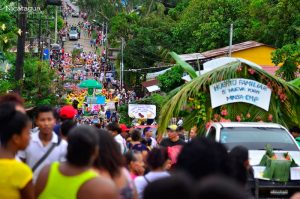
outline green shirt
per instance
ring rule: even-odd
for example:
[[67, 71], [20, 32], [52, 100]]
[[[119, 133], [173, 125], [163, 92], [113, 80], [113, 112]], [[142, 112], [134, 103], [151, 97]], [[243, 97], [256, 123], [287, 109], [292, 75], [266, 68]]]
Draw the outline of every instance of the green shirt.
[[74, 176], [65, 176], [59, 172], [59, 164], [60, 163], [56, 162], [51, 165], [49, 174], [46, 186], [43, 191], [38, 198], [39, 199], [76, 199], [77, 197], [77, 193], [82, 185], [86, 182], [94, 178], [99, 175], [97, 173], [91, 170], [86, 171], [78, 175]]
[[300, 147], [300, 137], [295, 138], [296, 141], [299, 147]]

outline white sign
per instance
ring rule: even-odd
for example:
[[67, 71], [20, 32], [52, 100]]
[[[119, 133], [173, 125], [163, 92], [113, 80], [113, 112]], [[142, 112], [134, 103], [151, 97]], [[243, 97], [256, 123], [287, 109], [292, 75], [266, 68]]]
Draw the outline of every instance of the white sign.
[[154, 119], [156, 116], [156, 106], [154, 105], [135, 104], [134, 104], [129, 104], [128, 109], [128, 113], [129, 117], [134, 118], [141, 118]]
[[269, 107], [271, 95], [271, 90], [265, 85], [253, 80], [240, 78], [232, 79], [223, 81], [210, 85], [210, 93], [212, 108], [214, 108], [222, 105], [231, 103], [242, 102], [252, 104], [261, 108], [267, 111], [269, 110]]

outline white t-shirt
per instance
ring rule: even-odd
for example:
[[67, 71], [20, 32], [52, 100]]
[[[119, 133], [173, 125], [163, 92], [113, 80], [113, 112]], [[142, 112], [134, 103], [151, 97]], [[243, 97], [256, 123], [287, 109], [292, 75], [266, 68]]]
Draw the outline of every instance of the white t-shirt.
[[116, 140], [114, 141], [118, 142], [119, 146], [120, 144], [120, 149], [122, 154], [126, 153], [127, 150], [126, 143], [125, 139], [119, 134], [113, 138]]
[[[143, 192], [146, 187], [149, 183], [159, 179], [168, 177], [171, 175], [166, 171], [156, 172], [152, 172], [152, 171], [150, 172], [144, 176], [139, 176], [134, 179], [134, 181], [137, 191], [139, 197], [137, 198], [142, 199], [143, 199]], [[148, 183], [147, 181], [148, 179]]]
[[[23, 151], [19, 151], [18, 153], [18, 157], [24, 159], [26, 159], [26, 163], [31, 169], [35, 164], [36, 162], [40, 160], [40, 159], [48, 150], [51, 147], [52, 143], [58, 143], [58, 137], [53, 131], [52, 134], [53, 134], [51, 142], [46, 146], [43, 146], [43, 145], [39, 137], [39, 132], [35, 133], [32, 133], [30, 142], [26, 149]], [[61, 140], [60, 144], [54, 148], [48, 156], [38, 167], [34, 172], [33, 175], [33, 181], [34, 183], [37, 179], [39, 173], [43, 167], [52, 163], [56, 161], [58, 161], [62, 162], [66, 160], [67, 146], [68, 145], [66, 141], [65, 140]]]

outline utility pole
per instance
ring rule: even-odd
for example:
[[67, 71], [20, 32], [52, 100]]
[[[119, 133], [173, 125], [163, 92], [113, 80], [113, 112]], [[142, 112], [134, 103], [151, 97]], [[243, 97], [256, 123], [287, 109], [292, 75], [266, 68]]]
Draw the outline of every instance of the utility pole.
[[55, 6], [55, 37], [54, 42], [56, 45], [57, 41], [57, 28], [58, 14], [58, 6]]
[[104, 22], [102, 22], [102, 44], [104, 47]]
[[105, 37], [106, 37], [105, 41], [106, 39], [105, 44], [105, 54], [106, 64], [109, 64], [106, 62], [108, 62], [107, 58], [108, 54], [107, 56], [108, 50], [107, 51], [108, 45], [108, 22], [106, 22], [106, 30]]
[[124, 70], [124, 61], [123, 56], [124, 58], [123, 54], [124, 50], [124, 39], [122, 36], [121, 41], [121, 56], [120, 71], [120, 80], [121, 90], [123, 87], [124, 78], [123, 80], [124, 76], [123, 77]]
[[197, 59], [197, 63], [199, 76], [200, 76], [200, 66], [198, 54], [196, 55]]
[[230, 34], [229, 49], [229, 57], [231, 57], [232, 51], [232, 47], [233, 33], [233, 24], [231, 24], [230, 27]]
[[41, 21], [42, 21], [41, 17], [41, 13], [39, 16], [39, 27], [38, 40], [39, 44], [38, 42], [38, 47], [39, 51], [38, 49], [39, 54], [38, 55], [40, 60], [42, 55], [43, 51], [42, 53], [43, 49], [42, 51], [41, 38], [41, 33], [42, 35], [41, 30], [42, 32], [41, 28], [42, 30], [41, 25]]
[[[15, 81], [19, 84], [20, 82], [23, 78], [23, 67], [24, 63], [25, 47], [26, 32], [27, 16], [27, 12], [22, 10], [18, 15], [17, 18], [19, 30], [21, 30], [21, 32], [19, 32], [17, 45], [17, 49], [16, 64], [15, 72], [14, 77], [15, 75]], [[21, 6], [23, 7], [27, 7], [28, 3], [27, 0], [21, 0]], [[15, 90], [17, 93], [21, 93], [21, 86], [19, 85], [17, 85], [15, 89]]]

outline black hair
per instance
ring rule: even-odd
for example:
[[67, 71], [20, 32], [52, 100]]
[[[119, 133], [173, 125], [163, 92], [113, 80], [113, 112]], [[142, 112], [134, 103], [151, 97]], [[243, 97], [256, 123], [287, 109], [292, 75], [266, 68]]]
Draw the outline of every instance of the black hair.
[[114, 131], [118, 133], [119, 134], [121, 134], [122, 131], [120, 127], [117, 123], [113, 122], [110, 123], [106, 126], [107, 130], [112, 131]]
[[187, 144], [183, 147], [181, 152], [178, 157], [176, 166], [177, 170], [180, 170], [185, 172], [195, 179], [195, 180], [199, 180], [204, 177], [213, 174], [228, 175], [230, 170], [229, 167], [228, 155], [227, 150], [225, 146], [210, 139], [202, 137], [200, 138], [196, 138]]
[[94, 154], [96, 149], [98, 145], [98, 138], [96, 129], [92, 126], [82, 125], [83, 126], [76, 127], [71, 130], [68, 137], [68, 145], [67, 149], [68, 149], [67, 155], [66, 157], [68, 162], [74, 165], [79, 166], [88, 166], [91, 160], [92, 155]]
[[68, 137], [68, 135], [71, 129], [74, 129], [72, 128], [76, 127], [77, 123], [76, 121], [69, 119], [70, 120], [65, 120], [61, 125], [60, 130], [62, 135], [66, 137]]
[[154, 148], [148, 153], [147, 160], [147, 166], [152, 170], [154, 170], [163, 167], [168, 158], [168, 153], [166, 148], [164, 147], [160, 148]]
[[181, 126], [178, 126], [176, 129], [177, 132], [180, 132], [184, 130], [185, 129]]
[[122, 156], [119, 144], [115, 141], [112, 135], [105, 130], [101, 129], [97, 129], [99, 142], [99, 155], [94, 164], [95, 167], [103, 169], [109, 172], [109, 173], [112, 178], [116, 176], [120, 175], [120, 167], [124, 166], [123, 161], [124, 163]]
[[209, 199], [214, 199], [218, 198], [227, 199], [243, 199], [250, 198], [244, 189], [239, 185], [230, 179], [218, 176], [211, 176], [207, 178], [206, 178], [199, 183], [195, 188], [194, 193], [194, 199], [204, 199], [202, 198]]
[[291, 129], [289, 130], [291, 133], [294, 132], [300, 134], [300, 128], [295, 126], [291, 127], [293, 128], [289, 128]]
[[133, 141], [141, 141], [141, 135], [140, 131], [139, 131], [135, 129], [131, 132], [131, 137]]
[[131, 162], [133, 162], [137, 161], [137, 159], [135, 155], [136, 154], [141, 154], [141, 152], [139, 151], [133, 150], [129, 150], [131, 151], [127, 151], [124, 155], [127, 167], [129, 165], [130, 165]]
[[191, 199], [192, 197], [192, 192], [191, 187], [190, 180], [186, 175], [180, 174], [175, 174], [175, 175], [150, 182], [143, 192], [143, 198], [146, 199]]
[[243, 185], [246, 185], [248, 178], [248, 172], [246, 167], [245, 166], [245, 161], [249, 160], [249, 158], [248, 149], [242, 146], [236, 146], [230, 151], [229, 155], [230, 165], [232, 168], [231, 167], [232, 176], [236, 181]]
[[52, 113], [54, 118], [55, 118], [55, 114], [53, 108], [50, 106], [43, 105], [38, 107], [37, 108], [35, 113], [35, 117], [36, 119], [38, 118], [40, 113], [45, 113], [50, 112]]
[[20, 135], [22, 131], [26, 126], [29, 121], [30, 121], [27, 115], [25, 115], [25, 114], [15, 110], [15, 103], [14, 103], [7, 102], [0, 105], [0, 141], [1, 145], [6, 146], [7, 144], [15, 134]]
[[145, 133], [151, 130], [151, 127], [145, 127], [143, 130], [143, 135], [147, 134]]

